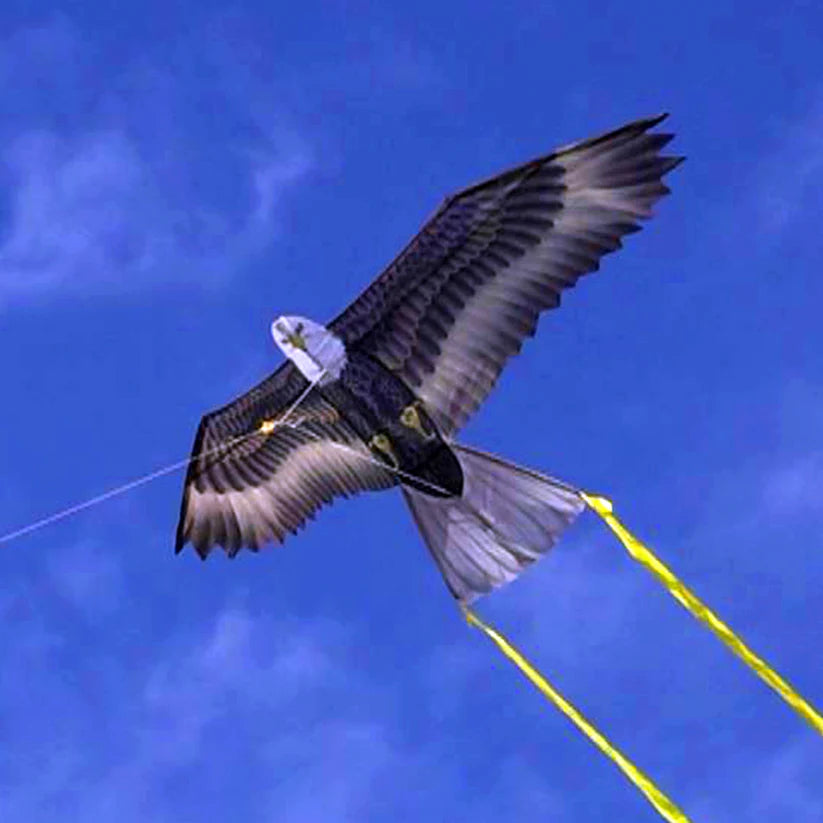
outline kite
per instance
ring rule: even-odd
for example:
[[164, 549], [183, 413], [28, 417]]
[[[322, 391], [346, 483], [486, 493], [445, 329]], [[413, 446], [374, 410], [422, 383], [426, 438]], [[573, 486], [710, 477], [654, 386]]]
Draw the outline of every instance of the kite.
[[[549, 550], [586, 505], [576, 488], [454, 442], [456, 434], [491, 391], [505, 364], [535, 332], [540, 313], [559, 306], [562, 292], [575, 286], [580, 277], [599, 268], [601, 257], [622, 247], [622, 237], [637, 230], [667, 189], [662, 180], [683, 158], [660, 153], [674, 135], [652, 131], [666, 115], [631, 122], [615, 131], [556, 150], [469, 187], [447, 198], [413, 239], [361, 295], [325, 327], [300, 317], [282, 317], [271, 326], [275, 340], [289, 358], [283, 366], [243, 396], [204, 417], [198, 428], [184, 486], [175, 550], [190, 542], [203, 559], [218, 545], [231, 557], [243, 548], [255, 551], [298, 530], [324, 503], [357, 493], [400, 487], [424, 540], [454, 597], [465, 604], [513, 579], [519, 572]], [[297, 402], [291, 423], [274, 425]]]
[[318, 509], [338, 497], [399, 487], [432, 557], [470, 625], [477, 628], [636, 785], [661, 816], [672, 823], [689, 823], [686, 814], [581, 714], [503, 635], [475, 614], [468, 604], [511, 580], [552, 548], [587, 505], [605, 521], [632, 558], [653, 574], [675, 598], [822, 735], [823, 716], [764, 661], [617, 519], [609, 500], [456, 442], [457, 433], [490, 393], [506, 363], [536, 331], [541, 312], [559, 307], [562, 293], [600, 265], [601, 257], [622, 247], [623, 237], [638, 230], [668, 189], [662, 180], [684, 158], [662, 153], [674, 135], [654, 130], [666, 115], [636, 121], [598, 137], [573, 144], [510, 169], [448, 197], [402, 251], [351, 305], [325, 326], [302, 317], [284, 316], [272, 322], [272, 335], [288, 361], [242, 397], [202, 417], [187, 468], [176, 540], [177, 553], [189, 542], [204, 560], [217, 545], [232, 557], [244, 548], [254, 551], [297, 532]]
[[623, 236], [636, 231], [668, 190], [662, 179], [684, 158], [662, 153], [673, 135], [654, 131], [666, 115], [636, 121], [601, 136], [564, 147], [471, 186], [447, 198], [427, 223], [371, 285], [327, 327], [296, 315], [277, 318], [272, 325], [272, 336], [287, 358], [285, 364], [241, 397], [201, 418], [191, 456], [0, 537], [2, 544], [187, 466], [175, 551], [190, 543], [203, 560], [218, 546], [232, 558], [243, 548], [254, 551], [297, 532], [324, 504], [362, 492], [400, 488], [428, 549], [470, 625], [475, 626], [636, 785], [663, 818], [674, 823], [689, 823], [685, 813], [581, 714], [509, 641], [469, 609], [471, 602], [508, 582], [552, 548], [587, 505], [602, 518], [630, 555], [822, 736], [823, 716], [757, 654], [616, 518], [610, 500], [456, 442], [457, 433], [490, 393], [506, 363], [535, 332], [542, 311], [559, 307], [562, 292], [599, 267], [602, 256], [621, 248]]

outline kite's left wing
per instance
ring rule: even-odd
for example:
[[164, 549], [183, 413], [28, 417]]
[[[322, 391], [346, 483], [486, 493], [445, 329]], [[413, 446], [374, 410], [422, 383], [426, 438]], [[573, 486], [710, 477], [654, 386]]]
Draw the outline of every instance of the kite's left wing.
[[635, 121], [613, 132], [563, 148], [463, 190], [448, 199], [383, 273], [329, 327], [346, 343], [372, 355], [403, 379], [423, 400], [444, 434], [453, 435], [490, 392], [508, 358], [518, 352], [525, 337], [534, 333], [540, 311], [558, 306], [563, 291], [574, 286], [580, 276], [597, 269], [602, 256], [621, 247], [621, 237], [638, 229], [640, 221], [651, 216], [652, 205], [668, 191], [661, 179], [681, 158], [660, 154], [672, 135], [650, 132], [664, 117]]
[[186, 479], [176, 542], [177, 552], [189, 541], [203, 559], [216, 544], [233, 557], [243, 547], [255, 550], [270, 541], [282, 542], [289, 532], [295, 532], [316, 510], [338, 496], [349, 496], [362, 491], [389, 488], [397, 482], [392, 474], [374, 463], [366, 446], [319, 392], [311, 392], [288, 418], [287, 424], [271, 426], [300, 396], [309, 384], [291, 363], [287, 363], [260, 385], [223, 408], [204, 416], [198, 429]]

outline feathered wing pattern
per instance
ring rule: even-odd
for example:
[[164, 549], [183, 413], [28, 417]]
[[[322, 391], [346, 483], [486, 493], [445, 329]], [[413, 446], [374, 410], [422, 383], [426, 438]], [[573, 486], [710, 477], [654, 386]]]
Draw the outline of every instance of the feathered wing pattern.
[[639, 221], [651, 216], [652, 205], [668, 191], [661, 178], [682, 159], [659, 154], [672, 135], [649, 132], [663, 117], [634, 122], [616, 131], [564, 148], [508, 171], [450, 197], [378, 279], [329, 326], [349, 344], [362, 347], [407, 382], [422, 399], [446, 436], [456, 432], [489, 394], [508, 358], [518, 352], [525, 338], [533, 335], [541, 311], [558, 306], [562, 290], [573, 287], [581, 275], [596, 270], [602, 256], [621, 247], [621, 237], [639, 229]]
[[[602, 256], [621, 247], [622, 236], [637, 230], [657, 200], [669, 191], [661, 180], [682, 159], [660, 154], [672, 135], [651, 132], [663, 117], [633, 122], [613, 132], [557, 150], [452, 195], [390, 265], [329, 327], [350, 352], [354, 348], [375, 358], [413, 389], [447, 438], [451, 438], [490, 392], [509, 357], [518, 352], [525, 338], [534, 334], [540, 312], [559, 305], [561, 292], [598, 267]], [[261, 422], [278, 418], [309, 384], [290, 363], [246, 394], [201, 420], [186, 481], [177, 538], [177, 550], [189, 539], [203, 558], [215, 544], [234, 554], [242, 547], [256, 549], [268, 540], [281, 540], [333, 497], [395, 485], [396, 477], [369, 459], [369, 450], [333, 406], [313, 391], [300, 407], [293, 426], [260, 431]], [[467, 600], [508, 580], [551, 545], [583, 506], [573, 490], [555, 481], [457, 446], [470, 491], [458, 500], [438, 501], [404, 487], [404, 493], [425, 538], [453, 593]]]
[[586, 506], [575, 488], [554, 479], [458, 444], [452, 444], [464, 472], [464, 489], [461, 498], [435, 498], [409, 488], [403, 487], [404, 495], [425, 542], [454, 596], [463, 602], [468, 602], [508, 582], [550, 549]]
[[295, 532], [322, 506], [338, 496], [350, 496], [362, 491], [389, 488], [397, 482], [392, 474], [374, 463], [369, 452], [354, 431], [317, 391], [310, 393], [288, 419], [288, 425], [278, 426], [268, 432], [260, 428], [264, 421], [275, 421], [301, 394], [309, 383], [288, 363], [265, 382], [226, 407], [203, 417], [197, 434], [184, 489], [176, 546], [178, 552], [189, 540], [203, 559], [216, 544], [232, 556], [243, 547], [255, 550], [270, 541], [282, 542], [289, 532]]

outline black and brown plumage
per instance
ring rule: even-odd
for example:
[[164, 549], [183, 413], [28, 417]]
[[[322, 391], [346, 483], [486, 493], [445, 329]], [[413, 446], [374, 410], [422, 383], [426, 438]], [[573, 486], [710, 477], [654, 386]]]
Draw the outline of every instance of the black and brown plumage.
[[584, 506], [574, 488], [455, 443], [455, 435], [490, 392], [507, 360], [535, 333], [540, 312], [559, 306], [562, 292], [599, 267], [601, 257], [620, 248], [623, 236], [636, 231], [667, 190], [662, 178], [683, 159], [661, 153], [673, 135], [652, 131], [666, 115], [633, 122], [607, 134], [557, 150], [451, 195], [381, 275], [326, 328], [345, 348], [346, 362], [338, 378], [313, 387], [297, 410], [291, 425], [272, 429], [260, 424], [277, 419], [307, 388], [310, 382], [290, 360], [246, 394], [201, 419], [185, 483], [176, 550], [190, 542], [204, 559], [215, 545], [233, 556], [242, 548], [256, 549], [296, 531], [318, 508], [337, 497], [400, 485], [425, 539], [453, 594], [465, 602], [507, 581], [551, 546]]

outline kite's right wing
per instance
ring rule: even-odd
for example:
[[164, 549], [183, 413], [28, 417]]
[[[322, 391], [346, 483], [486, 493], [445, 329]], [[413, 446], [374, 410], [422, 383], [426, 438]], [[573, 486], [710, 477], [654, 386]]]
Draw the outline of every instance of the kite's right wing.
[[355, 345], [379, 359], [418, 393], [446, 436], [461, 427], [489, 393], [508, 358], [518, 352], [525, 337], [533, 335], [540, 311], [559, 306], [561, 291], [574, 286], [581, 275], [597, 269], [602, 256], [621, 247], [621, 237], [638, 229], [640, 220], [650, 217], [653, 204], [668, 191], [661, 178], [682, 159], [659, 153], [673, 136], [649, 131], [663, 120], [663, 116], [633, 122], [616, 131], [557, 150], [469, 188], [449, 198], [384, 272], [329, 326], [349, 346]]

